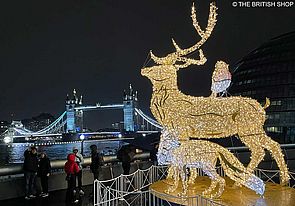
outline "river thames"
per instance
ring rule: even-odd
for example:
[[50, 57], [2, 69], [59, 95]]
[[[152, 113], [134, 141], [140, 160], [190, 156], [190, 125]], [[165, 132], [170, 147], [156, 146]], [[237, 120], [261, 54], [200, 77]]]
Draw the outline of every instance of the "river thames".
[[[23, 143], [14, 143], [9, 146], [5, 144], [0, 144], [0, 166], [15, 163], [22, 163], [24, 158], [23, 155], [25, 150], [30, 147], [29, 144]], [[67, 155], [72, 152], [73, 147], [77, 147], [81, 153], [81, 142], [75, 142], [63, 143], [61, 142], [57, 144], [46, 145], [38, 146], [37, 144], [38, 153], [45, 152], [51, 160], [66, 159]], [[121, 146], [126, 143], [117, 140], [113, 141], [108, 140], [102, 141], [90, 140], [88, 141], [84, 141], [83, 146], [83, 157], [90, 157], [90, 145], [95, 144], [101, 152], [105, 155], [114, 155]]]

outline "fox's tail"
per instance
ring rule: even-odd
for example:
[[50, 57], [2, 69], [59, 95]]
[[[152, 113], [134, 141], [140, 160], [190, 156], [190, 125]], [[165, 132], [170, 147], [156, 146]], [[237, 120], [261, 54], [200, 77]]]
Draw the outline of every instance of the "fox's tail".
[[218, 152], [219, 154], [219, 159], [221, 163], [221, 165], [224, 170], [226, 175], [231, 179], [237, 182], [254, 191], [259, 195], [263, 195], [265, 190], [265, 185], [263, 181], [259, 178], [253, 174], [247, 171], [243, 164], [229, 151], [225, 148], [219, 146]]

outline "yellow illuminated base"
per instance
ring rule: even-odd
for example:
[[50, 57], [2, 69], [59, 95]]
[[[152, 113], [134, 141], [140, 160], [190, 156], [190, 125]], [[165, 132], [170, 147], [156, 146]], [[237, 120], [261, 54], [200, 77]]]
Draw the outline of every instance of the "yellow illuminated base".
[[[254, 205], [265, 206], [295, 206], [295, 189], [290, 187], [282, 186], [278, 184], [266, 183], [266, 188], [265, 193], [263, 197], [261, 197], [251, 190], [244, 187], [237, 187], [233, 185], [235, 183], [227, 177], [225, 177], [226, 182], [226, 186], [224, 191], [221, 197], [218, 199], [211, 200], [215, 203], [228, 206], [250, 206]], [[172, 183], [172, 181], [166, 180], [162, 180], [152, 184], [150, 188], [153, 194], [162, 199], [171, 202], [184, 205], [196, 205], [196, 200], [198, 203], [202, 203], [201, 200], [191, 199], [189, 201], [187, 197], [181, 197], [177, 194], [180, 194], [182, 190], [180, 182], [179, 186], [175, 192], [170, 194], [164, 193]], [[194, 184], [188, 186], [188, 196], [191, 197], [197, 194], [201, 194], [205, 189], [209, 187], [211, 181], [208, 177], [198, 176]]]

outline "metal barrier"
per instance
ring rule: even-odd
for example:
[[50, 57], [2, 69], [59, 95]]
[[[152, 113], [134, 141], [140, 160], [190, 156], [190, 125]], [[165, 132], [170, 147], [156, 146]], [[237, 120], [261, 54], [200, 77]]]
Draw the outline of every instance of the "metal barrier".
[[115, 178], [108, 180], [102, 181], [94, 180], [94, 205], [106, 206], [117, 205], [124, 203], [127, 205], [131, 205], [136, 198], [132, 197], [131, 203], [129, 203], [129, 198], [132, 196], [142, 196], [144, 191], [148, 191], [148, 186], [157, 181], [165, 178], [167, 174], [167, 166], [152, 166], [147, 169], [143, 170], [140, 169], [129, 175], [121, 175]]
[[[12, 165], [0, 166], [0, 176], [22, 174], [23, 172], [22, 164], [18, 164], [16, 165]], [[294, 168], [294, 163], [291, 167], [288, 162], [289, 161], [295, 161], [293, 154], [291, 158], [291, 160], [288, 156], [288, 151], [287, 153], [288, 149], [290, 153], [294, 153], [295, 149], [295, 144], [281, 144], [281, 147], [285, 155], [285, 157], [289, 167]], [[245, 152], [249, 151], [249, 148], [243, 146], [241, 147], [228, 147], [226, 148], [233, 152], [236, 156], [239, 156], [239, 152]], [[50, 162], [53, 169], [62, 169], [66, 160], [54, 160]], [[140, 153], [135, 155], [134, 157], [135, 161], [137, 159], [148, 159], [150, 154], [148, 153], [150, 152], [143, 152], [145, 153]], [[104, 162], [106, 163], [115, 162], [119, 162], [119, 161], [116, 156], [104, 156]], [[92, 159], [88, 158], [84, 158], [84, 166], [89, 166]]]
[[[0, 166], [0, 176], [14, 175], [19, 174], [23, 174], [23, 164], [19, 164], [15, 165], [12, 165]], [[51, 162], [51, 166], [53, 170], [56, 169], [63, 169], [65, 164], [66, 160], [52, 160]], [[140, 160], [147, 159], [150, 157], [150, 153], [149, 152], [145, 152], [143, 153], [137, 153], [133, 158], [133, 160]], [[119, 162], [121, 161], [117, 159], [117, 156], [105, 156], [103, 157], [104, 163], [108, 163]], [[87, 157], [89, 158], [84, 158], [84, 162], [83, 166], [85, 167], [89, 166], [91, 162], [91, 158]]]
[[[173, 206], [177, 205], [206, 206], [218, 206], [223, 205], [213, 200], [205, 198], [199, 195], [193, 196], [195, 197], [184, 198], [161, 193], [148, 188], [153, 183], [166, 177], [168, 168], [165, 166], [152, 166], [145, 170], [139, 170], [129, 175], [121, 175], [118, 177], [104, 181], [100, 181], [96, 180], [94, 183], [94, 206], [135, 206], [139, 205], [146, 206]], [[279, 170], [271, 170], [255, 169], [255, 175], [267, 182], [278, 183], [279, 179]], [[290, 187], [295, 188], [295, 173], [289, 172], [291, 178], [289, 184]], [[226, 175], [221, 167], [217, 167], [217, 172], [221, 177]], [[206, 176], [201, 169], [197, 169], [198, 176]], [[168, 201], [173, 199], [173, 203]]]

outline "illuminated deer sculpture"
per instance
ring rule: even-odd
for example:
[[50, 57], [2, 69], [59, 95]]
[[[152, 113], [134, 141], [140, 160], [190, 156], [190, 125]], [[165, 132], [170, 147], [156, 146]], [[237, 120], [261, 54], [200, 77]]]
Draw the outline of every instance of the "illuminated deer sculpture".
[[[250, 98], [238, 96], [226, 97], [217, 97], [213, 96], [207, 97], [198, 97], [186, 95], [179, 91], [177, 83], [177, 71], [190, 65], [205, 65], [206, 59], [201, 49], [201, 47], [210, 36], [216, 23], [217, 10], [215, 3], [211, 3], [208, 23], [206, 29], [202, 30], [197, 20], [194, 5], [192, 8], [192, 18], [194, 27], [202, 39], [188, 49], [181, 49], [173, 39], [172, 41], [176, 51], [167, 55], [166, 57], [156, 57], [151, 51], [151, 57], [157, 65], [155, 66], [143, 68], [140, 73], [151, 80], [153, 87], [153, 92], [151, 102], [151, 110], [154, 116], [162, 126], [172, 133], [176, 131], [180, 142], [189, 141], [189, 138], [201, 138], [205, 139], [218, 138], [224, 138], [234, 135], [238, 135], [240, 139], [251, 151], [251, 160], [247, 167], [248, 172], [252, 172], [264, 158], [265, 153], [264, 149], [270, 151], [280, 170], [281, 184], [286, 184], [289, 179], [288, 169], [285, 163], [283, 155], [279, 144], [267, 136], [263, 128], [265, 120], [265, 109], [268, 105], [267, 104], [263, 107], [255, 100]], [[198, 50], [200, 59], [196, 60], [186, 56]]]

